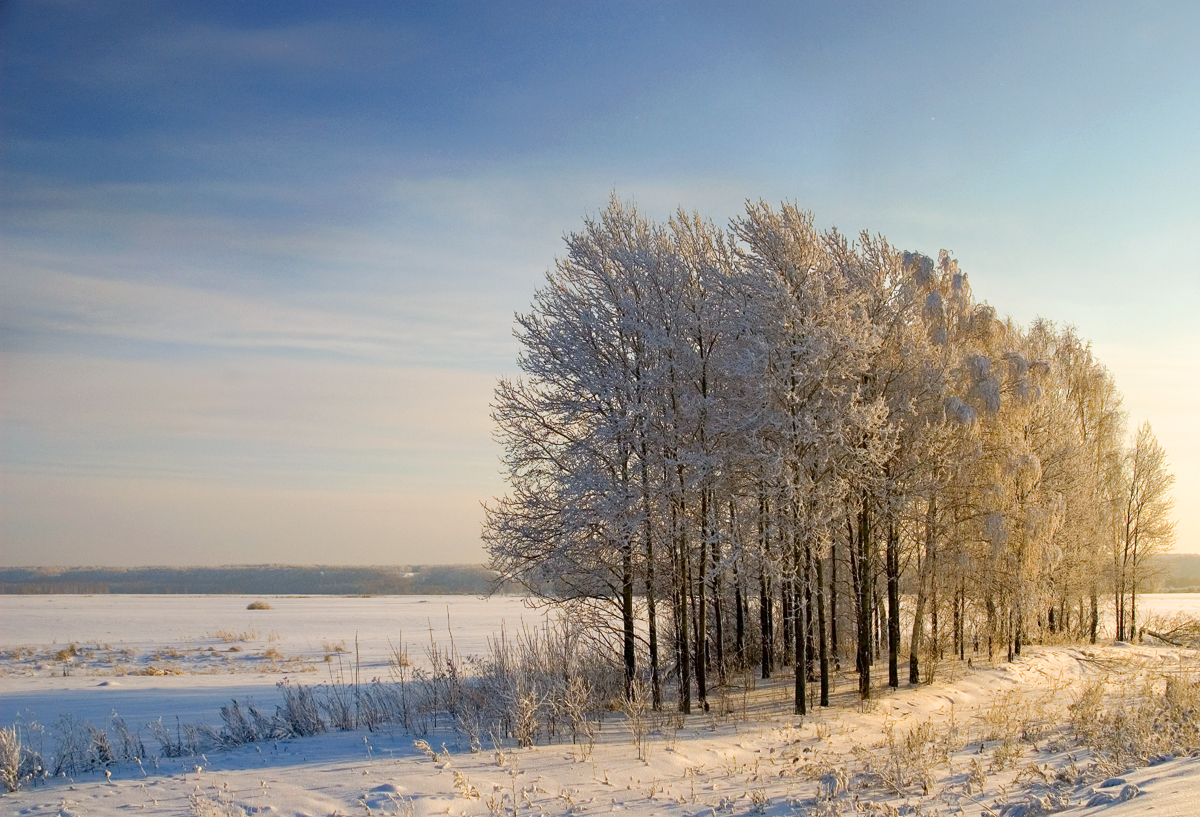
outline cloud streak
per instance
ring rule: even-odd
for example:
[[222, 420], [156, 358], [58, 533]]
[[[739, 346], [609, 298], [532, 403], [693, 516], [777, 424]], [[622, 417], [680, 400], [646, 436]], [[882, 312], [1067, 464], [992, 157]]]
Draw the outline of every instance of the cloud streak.
[[207, 347], [215, 351], [296, 353], [434, 366], [452, 361], [468, 365], [473, 358], [494, 365], [508, 349], [495, 337], [507, 322], [477, 314], [474, 322], [461, 320], [468, 297], [453, 303], [445, 293], [378, 299], [341, 295], [330, 298], [341, 302], [342, 310], [284, 303], [277, 298], [258, 298], [167, 284], [88, 277], [42, 268], [6, 274], [4, 284], [10, 305], [5, 311], [6, 331], [17, 334], [70, 336], [85, 344], [101, 338], [180, 347]]

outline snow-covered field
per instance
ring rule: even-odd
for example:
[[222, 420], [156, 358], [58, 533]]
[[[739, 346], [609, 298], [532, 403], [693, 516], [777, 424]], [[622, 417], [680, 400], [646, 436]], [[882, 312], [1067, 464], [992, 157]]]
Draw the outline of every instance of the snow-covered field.
[[[1200, 761], [1187, 753], [1095, 768], [1089, 753], [1071, 740], [1068, 709], [1088, 683], [1105, 677], [1115, 689], [1191, 672], [1197, 658], [1176, 650], [1120, 645], [1095, 648], [1032, 647], [1014, 664], [947, 666], [941, 682], [882, 695], [869, 706], [855, 705], [848, 674], [835, 690], [835, 706], [803, 719], [787, 714], [790, 676], [729, 694], [724, 713], [650, 717], [641, 754], [623, 716], [606, 717], [592, 751], [565, 742], [519, 749], [485, 743], [484, 751], [472, 753], [465, 737], [448, 729], [426, 735], [433, 757], [413, 746], [416, 737], [395, 726], [255, 743], [198, 757], [148, 759], [68, 778], [55, 778], [0, 797], [0, 814], [284, 814], [523, 815], [629, 813], [651, 815], [918, 813], [1025, 815], [1065, 809], [1070, 814], [1200, 814]], [[115, 712], [133, 727], [153, 721], [220, 724], [219, 707], [234, 698], [274, 708], [279, 680], [317, 684], [348, 670], [357, 657], [362, 676], [387, 677], [392, 651], [405, 643], [410, 661], [419, 664], [430, 638], [445, 646], [452, 636], [460, 654], [480, 653], [500, 629], [541, 622], [543, 614], [515, 598], [266, 598], [272, 609], [248, 611], [249, 596], [0, 596], [0, 725], [34, 721], [51, 728], [64, 713], [101, 724]], [[1200, 613], [1200, 595], [1146, 596], [1147, 614]]]
[[322, 681], [358, 662], [363, 680], [387, 676], [393, 649], [404, 651], [409, 661], [421, 665], [430, 641], [447, 646], [452, 638], [461, 654], [483, 653], [487, 640], [502, 628], [540, 623], [546, 613], [528, 608], [522, 598], [498, 596], [488, 600], [465, 596], [393, 597], [263, 597], [272, 609], [247, 610], [256, 597], [159, 595], [36, 596], [0, 595], [0, 723], [10, 723], [18, 712], [32, 712], [44, 724], [67, 712], [98, 721], [115, 711], [131, 723], [177, 715], [185, 721], [219, 723], [218, 706], [234, 698], [275, 706], [277, 683], [285, 678], [310, 683]]

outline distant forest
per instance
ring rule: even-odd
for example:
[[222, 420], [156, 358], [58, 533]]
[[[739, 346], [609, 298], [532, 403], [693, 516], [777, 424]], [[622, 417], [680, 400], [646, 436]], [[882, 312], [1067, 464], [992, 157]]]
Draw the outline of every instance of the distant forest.
[[[250, 565], [211, 567], [137, 567], [133, 568], [87, 567], [0, 568], [0, 594], [230, 594], [253, 595], [486, 595], [496, 583], [496, 572], [479, 565], [339, 566]], [[1163, 554], [1154, 558], [1158, 562], [1149, 592], [1200, 592], [1200, 554]], [[506, 583], [497, 590], [502, 594], [525, 592], [518, 587]]]
[[144, 567], [0, 568], [0, 594], [235, 594], [258, 595], [484, 595], [496, 588], [496, 572], [479, 565], [338, 566], [235, 565], [216, 567]]
[[1200, 554], [1162, 554], [1156, 558], [1158, 573], [1157, 580], [1152, 585], [1152, 592], [1180, 592], [1195, 593], [1200, 592]]

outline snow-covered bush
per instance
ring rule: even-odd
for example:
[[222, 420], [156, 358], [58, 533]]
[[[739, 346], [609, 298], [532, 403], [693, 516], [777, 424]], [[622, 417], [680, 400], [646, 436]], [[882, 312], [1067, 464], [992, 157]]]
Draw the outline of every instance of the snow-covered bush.
[[20, 767], [21, 744], [15, 727], [0, 728], [0, 783], [9, 792], [17, 791], [21, 786]]
[[70, 776], [85, 772], [107, 767], [115, 763], [117, 759], [106, 731], [88, 721], [66, 713], [56, 721], [54, 727], [57, 738], [57, 747], [54, 757], [53, 774]]
[[1114, 768], [1130, 765], [1142, 765], [1157, 757], [1191, 754], [1200, 750], [1200, 674], [1193, 670], [1174, 673], [1165, 676], [1140, 678], [1132, 671], [1112, 680], [1118, 694], [1106, 695], [1104, 683], [1096, 682], [1086, 687], [1071, 707], [1071, 726], [1080, 742], [1089, 747], [1103, 763]]
[[314, 735], [326, 731], [326, 722], [321, 718], [319, 698], [316, 690], [326, 685], [314, 687], [295, 684], [285, 681], [276, 685], [285, 702], [278, 708], [277, 716], [295, 735], [302, 736]]

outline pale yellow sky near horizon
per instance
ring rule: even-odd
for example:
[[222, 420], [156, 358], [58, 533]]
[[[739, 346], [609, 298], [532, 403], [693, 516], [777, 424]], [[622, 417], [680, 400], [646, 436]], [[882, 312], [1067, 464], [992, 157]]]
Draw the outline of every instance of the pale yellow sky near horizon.
[[[479, 542], [480, 503], [505, 490], [487, 411], [495, 380], [490, 374], [262, 357], [236, 363], [96, 360], [88, 357], [7, 354], [0, 363], [6, 388], [0, 399], [0, 418], [49, 437], [58, 435], [58, 459], [35, 469], [0, 470], [0, 513], [5, 537], [0, 562], [8, 566], [99, 564], [127, 566], [154, 564], [205, 565], [250, 562], [318, 563], [483, 562], [486, 557]], [[1177, 477], [1178, 552], [1197, 552], [1197, 508], [1184, 499], [1197, 493], [1200, 447], [1190, 422], [1200, 404], [1200, 362], [1181, 346], [1151, 362], [1126, 346], [1096, 347], [1097, 356], [1111, 368], [1124, 392], [1131, 428], [1149, 418]], [[137, 439], [159, 441], [138, 449]]]

